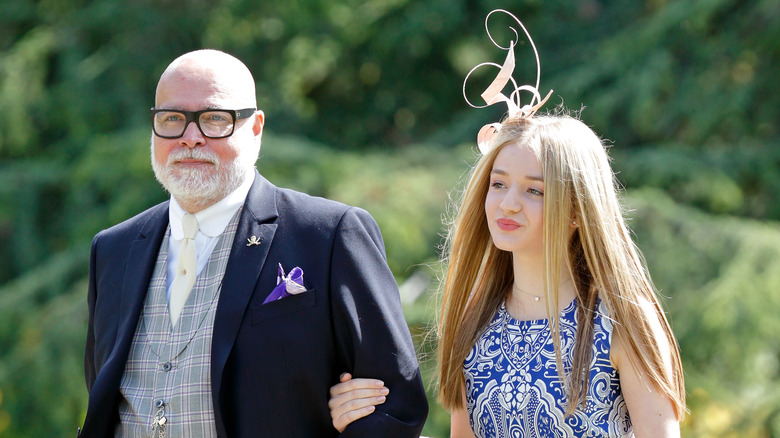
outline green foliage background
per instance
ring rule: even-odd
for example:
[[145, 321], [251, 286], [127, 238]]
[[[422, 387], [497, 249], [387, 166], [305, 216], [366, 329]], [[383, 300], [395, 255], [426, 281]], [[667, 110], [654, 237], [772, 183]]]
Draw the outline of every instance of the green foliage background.
[[[151, 107], [157, 78], [169, 61], [186, 51], [206, 47], [223, 49], [243, 59], [256, 76], [259, 104], [268, 117], [259, 169], [273, 182], [364, 207], [374, 215], [384, 232], [390, 264], [404, 291], [416, 289], [420, 279], [435, 278], [442, 217], [475, 155], [473, 141], [480, 125], [500, 119], [501, 109], [472, 110], [461, 99], [462, 80], [469, 68], [483, 61], [501, 62], [505, 54], [488, 43], [483, 18], [492, 8], [506, 8], [520, 17], [534, 37], [542, 62], [541, 90], [555, 89], [553, 101], [583, 112], [581, 118], [609, 141], [634, 231], [660, 290], [682, 349], [691, 413], [683, 425], [685, 437], [780, 437], [780, 201], [780, 101], [777, 76], [780, 63], [780, 0], [636, 0], [628, 2], [540, 0], [295, 0], [284, 2], [245, 0], [6, 0], [0, 4], [0, 432], [1, 437], [68, 436], [81, 423], [87, 402], [81, 367], [86, 318], [86, 283], [89, 243], [96, 232], [167, 198], [152, 176], [149, 163], [147, 108]], [[427, 334], [435, 316], [434, 280], [430, 280], [424, 294], [406, 304], [407, 319], [417, 339], [425, 375], [431, 377], [433, 343]], [[424, 434], [447, 437], [448, 415], [436, 406], [431, 386], [432, 411]], [[526, 44], [520, 44], [516, 77], [530, 84], [535, 78], [533, 58]], [[474, 89], [490, 77], [476, 76]]]

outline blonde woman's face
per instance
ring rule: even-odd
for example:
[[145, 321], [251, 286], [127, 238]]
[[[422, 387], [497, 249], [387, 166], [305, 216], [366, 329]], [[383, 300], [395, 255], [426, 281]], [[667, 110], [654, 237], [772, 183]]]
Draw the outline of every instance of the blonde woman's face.
[[542, 237], [543, 223], [544, 182], [540, 165], [536, 157], [528, 148], [515, 144], [509, 144], [499, 152], [494, 162], [489, 181], [489, 187], [485, 202], [485, 211], [489, 229], [494, 244], [499, 249], [512, 252], [519, 256], [541, 256], [543, 249]]

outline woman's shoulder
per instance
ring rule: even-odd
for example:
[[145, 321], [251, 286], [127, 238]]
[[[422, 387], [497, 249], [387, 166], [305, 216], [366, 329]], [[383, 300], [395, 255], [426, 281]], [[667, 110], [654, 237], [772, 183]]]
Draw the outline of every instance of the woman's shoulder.
[[[663, 327], [661, 318], [664, 316], [658, 314], [661, 311], [652, 300], [643, 297], [639, 297], [634, 301], [635, 311], [641, 313], [643, 324], [627, 324], [620, 321], [616, 321], [611, 318], [603, 318], [609, 320], [611, 326], [614, 326], [615, 335], [611, 336], [611, 351], [610, 358], [616, 369], [620, 369], [622, 365], [634, 361], [629, 356], [634, 355], [633, 351], [626, 341], [630, 339], [639, 339], [645, 337], [654, 340], [663, 357], [670, 357], [671, 352], [671, 348]], [[641, 338], [638, 331], [646, 332]]]

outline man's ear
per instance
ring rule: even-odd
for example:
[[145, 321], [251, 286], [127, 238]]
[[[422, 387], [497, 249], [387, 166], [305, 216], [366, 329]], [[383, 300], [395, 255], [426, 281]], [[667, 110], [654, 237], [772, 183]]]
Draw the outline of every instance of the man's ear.
[[264, 114], [262, 110], [258, 110], [254, 113], [253, 120], [254, 118], [253, 131], [255, 136], [259, 136], [262, 135], [264, 124]]

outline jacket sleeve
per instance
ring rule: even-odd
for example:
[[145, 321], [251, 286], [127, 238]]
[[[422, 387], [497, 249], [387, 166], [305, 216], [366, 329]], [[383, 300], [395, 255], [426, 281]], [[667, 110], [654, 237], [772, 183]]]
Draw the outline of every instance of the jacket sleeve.
[[379, 405], [374, 413], [350, 424], [343, 433], [342, 437], [419, 437], [429, 409], [410, 333], [403, 315], [397, 285], [387, 264], [382, 237], [376, 222], [366, 211], [353, 207], [346, 211], [337, 229], [331, 263], [331, 293], [338, 352], [344, 362], [352, 367], [348, 370], [355, 377], [375, 378], [383, 380], [390, 391], [385, 403]]
[[85, 356], [84, 361], [85, 379], [88, 392], [91, 392], [92, 386], [96, 377], [96, 369], [94, 357], [95, 340], [94, 333], [94, 317], [96, 297], [96, 282], [95, 277], [97, 244], [100, 234], [97, 234], [93, 240], [91, 248], [89, 274], [88, 291], [87, 297], [88, 305], [88, 317], [87, 334], [85, 346]]

